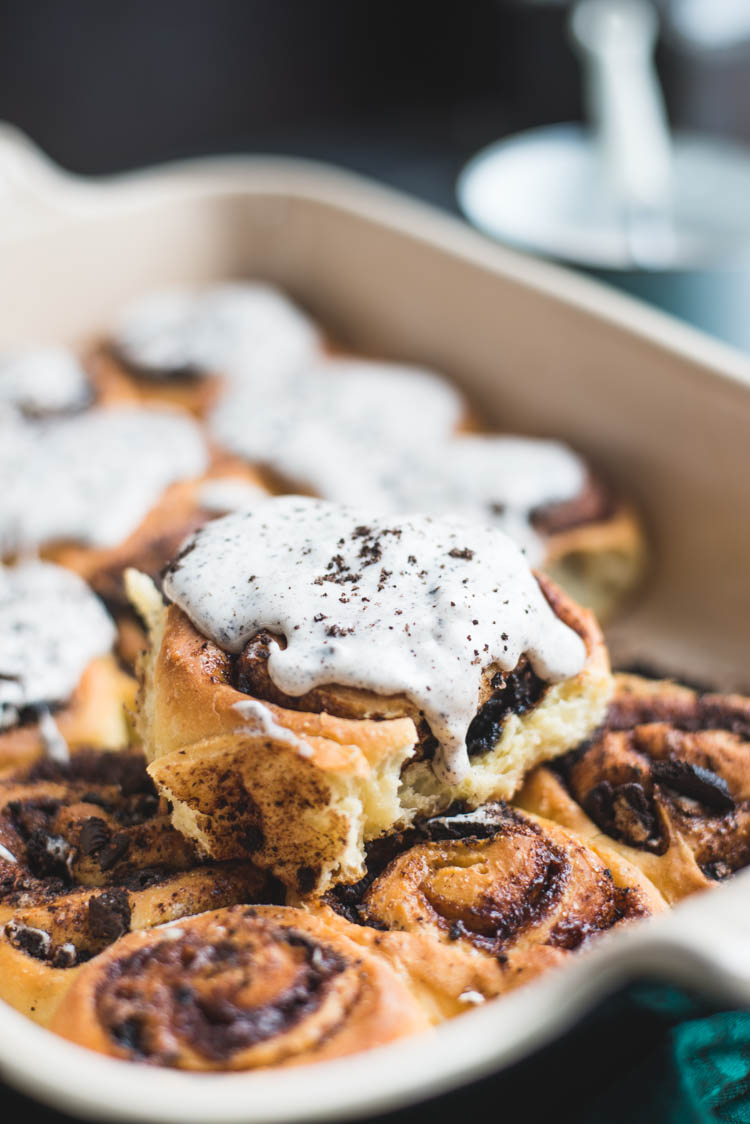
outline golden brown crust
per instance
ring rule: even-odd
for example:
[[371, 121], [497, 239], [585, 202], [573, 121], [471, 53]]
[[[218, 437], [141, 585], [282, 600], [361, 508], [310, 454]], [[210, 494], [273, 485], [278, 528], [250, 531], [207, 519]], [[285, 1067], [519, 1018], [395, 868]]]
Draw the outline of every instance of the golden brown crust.
[[172, 927], [127, 936], [91, 964], [83, 967], [52, 1022], [52, 1028], [66, 1038], [104, 1054], [183, 1069], [206, 1070], [238, 1070], [309, 1063], [351, 1054], [426, 1028], [429, 1021], [397, 972], [358, 943], [356, 929], [337, 917], [320, 917], [296, 908], [238, 907], [204, 914]]
[[[128, 715], [134, 709], [136, 685], [133, 678], [118, 667], [114, 657], [108, 655], [92, 661], [86, 669], [69, 702], [54, 713], [55, 723], [72, 752], [85, 747], [105, 749], [118, 749], [127, 744], [129, 739]], [[0, 777], [32, 763], [44, 754], [44, 743], [38, 723], [15, 726], [0, 733]]]
[[617, 675], [615, 693], [604, 728], [590, 743], [563, 760], [555, 771], [542, 767], [529, 776], [518, 799], [520, 805], [572, 828], [587, 839], [608, 846], [641, 868], [672, 903], [750, 863], [750, 701], [742, 697], [702, 694], [669, 681], [652, 681], [630, 675]]
[[562, 527], [545, 536], [545, 557], [541, 567], [578, 602], [594, 611], [601, 621], [609, 620], [644, 579], [648, 563], [648, 551], [641, 521], [632, 505], [619, 500], [607, 513], [596, 519], [566, 528]]
[[[233, 660], [203, 637], [177, 607], [141, 606], [151, 621], [151, 650], [141, 663], [138, 726], [151, 762], [149, 772], [175, 809], [175, 824], [215, 858], [248, 856], [303, 893], [338, 879], [355, 882], [362, 874], [362, 841], [446, 808], [456, 798], [476, 806], [488, 798], [509, 796], [526, 768], [584, 736], [597, 725], [609, 696], [610, 682], [606, 649], [593, 617], [576, 606], [545, 579], [540, 579], [554, 611], [583, 635], [589, 656], [584, 671], [573, 679], [546, 688], [539, 703], [526, 713], [509, 716], [493, 749], [473, 764], [468, 781], [454, 787], [439, 782], [418, 746], [420, 739], [413, 708], [401, 699], [331, 687], [315, 696], [322, 713], [286, 708], [261, 699], [263, 720], [251, 719], [237, 705], [252, 698], [232, 686]], [[402, 716], [384, 718], [335, 716], [332, 709], [353, 713]]]
[[621, 924], [665, 910], [664, 899], [638, 868], [609, 853], [599, 854], [573, 834], [548, 821], [496, 803], [474, 813], [440, 817], [396, 838], [379, 840], [370, 847], [367, 876], [359, 886], [337, 888], [328, 895], [328, 905], [361, 924], [381, 953], [394, 958], [409, 974], [416, 989], [446, 1018], [474, 1003], [515, 988], [553, 965], [564, 963], [574, 951]]
[[225, 382], [216, 374], [209, 372], [181, 377], [158, 379], [141, 376], [118, 356], [113, 348], [105, 343], [100, 343], [91, 349], [85, 360], [98, 400], [104, 404], [132, 403], [137, 405], [158, 406], [164, 405], [181, 409], [199, 418], [205, 417], [221, 395]]

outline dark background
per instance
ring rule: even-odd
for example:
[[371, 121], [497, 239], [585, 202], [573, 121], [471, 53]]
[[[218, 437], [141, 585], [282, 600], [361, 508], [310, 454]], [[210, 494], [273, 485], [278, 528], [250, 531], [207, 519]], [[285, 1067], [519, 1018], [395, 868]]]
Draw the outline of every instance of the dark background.
[[[221, 152], [282, 152], [326, 159], [375, 176], [447, 206], [453, 206], [453, 185], [460, 166], [477, 148], [502, 135], [537, 124], [581, 117], [577, 66], [564, 33], [567, 4], [526, 0], [165, 0], [0, 0], [0, 117], [20, 127], [65, 168], [84, 174], [109, 173], [178, 157]], [[750, 66], [742, 51], [701, 59], [669, 42], [659, 52], [672, 121], [750, 139]]]

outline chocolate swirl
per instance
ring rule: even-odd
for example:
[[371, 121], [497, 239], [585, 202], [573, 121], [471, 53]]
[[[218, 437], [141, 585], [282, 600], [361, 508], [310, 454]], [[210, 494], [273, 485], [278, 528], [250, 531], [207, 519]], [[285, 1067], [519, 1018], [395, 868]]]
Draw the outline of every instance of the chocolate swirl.
[[199, 863], [193, 846], [174, 830], [157, 797], [140, 753], [82, 751], [65, 764], [45, 761], [0, 783], [0, 995], [13, 1005], [43, 1022], [68, 984], [68, 971], [91, 959], [132, 928], [146, 928], [188, 914], [274, 894], [267, 878], [248, 863]]
[[[339, 887], [327, 898], [334, 909], [363, 925], [418, 938], [416, 944], [403, 941], [398, 955], [410, 962], [410, 970], [431, 975], [431, 985], [439, 984], [443, 964], [446, 978], [456, 975], [456, 963], [471, 948], [492, 958], [495, 969], [471, 986], [486, 995], [505, 990], [620, 924], [664, 907], [659, 896], [636, 869], [617, 863], [611, 865], [571, 834], [554, 825], [498, 803], [474, 812], [437, 817], [401, 836], [370, 846], [368, 877], [355, 887]], [[395, 943], [385, 937], [386, 949]]]
[[528, 780], [522, 796], [523, 805], [584, 832], [601, 831], [648, 874], [672, 901], [723, 878], [750, 863], [750, 776], [747, 769], [750, 746], [750, 700], [737, 695], [727, 696], [704, 693], [674, 683], [621, 674], [616, 677], [616, 691], [603, 727], [593, 739]]
[[52, 1028], [72, 1039], [110, 1054], [155, 1065], [198, 1070], [245, 1069], [310, 1061], [353, 1052], [418, 1029], [427, 1022], [413, 997], [389, 966], [353, 941], [346, 921], [328, 920], [295, 909], [236, 907], [202, 915], [157, 931], [132, 934], [81, 972]]

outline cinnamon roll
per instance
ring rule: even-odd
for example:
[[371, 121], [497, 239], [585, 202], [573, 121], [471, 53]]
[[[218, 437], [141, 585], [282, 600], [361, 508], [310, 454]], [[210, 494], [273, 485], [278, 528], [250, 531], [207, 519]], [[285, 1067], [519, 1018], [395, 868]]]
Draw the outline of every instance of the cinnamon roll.
[[150, 625], [150, 648], [142, 663], [138, 724], [155, 782], [172, 805], [175, 825], [214, 858], [248, 856], [302, 892], [324, 889], [332, 880], [357, 881], [363, 874], [363, 841], [443, 810], [458, 798], [471, 807], [512, 794], [528, 768], [588, 736], [602, 718], [611, 691], [607, 655], [594, 620], [545, 580], [535, 578], [514, 543], [497, 530], [423, 517], [375, 518], [315, 499], [279, 497], [207, 525], [184, 546], [164, 576], [167, 607], [143, 579], [131, 578], [131, 592]]
[[451, 811], [397, 835], [374, 840], [367, 848], [367, 874], [357, 885], [337, 885], [326, 897], [326, 905], [370, 932], [375, 947], [406, 970], [423, 1004], [443, 1018], [518, 986], [568, 958], [600, 935], [629, 922], [666, 909], [663, 898], [641, 871], [612, 851], [589, 840], [589, 845], [558, 825], [500, 803], [491, 803], [473, 812]]
[[0, 407], [17, 411], [30, 418], [41, 418], [78, 412], [91, 405], [97, 395], [89, 375], [76, 354], [62, 347], [37, 345], [0, 352]]
[[429, 1022], [401, 976], [389, 965], [351, 938], [355, 927], [334, 916], [324, 918], [293, 908], [235, 906], [141, 933], [128, 934], [90, 964], [82, 968], [51, 1023], [52, 1029], [74, 1042], [110, 1056], [185, 1070], [243, 1070], [308, 1063], [344, 1056], [391, 1041], [426, 1028]]
[[420, 512], [441, 515], [450, 514], [503, 529], [523, 547], [531, 564], [545, 569], [580, 602], [607, 617], [640, 579], [645, 565], [644, 537], [634, 511], [597, 477], [581, 456], [559, 441], [475, 432], [465, 399], [438, 373], [400, 364], [345, 357], [323, 357], [302, 365], [295, 376], [267, 387], [261, 396], [253, 383], [235, 380], [209, 415], [209, 428], [217, 444], [274, 474], [282, 491], [305, 493], [386, 513]]
[[77, 575], [47, 562], [28, 562], [12, 567], [0, 566], [0, 775], [46, 754], [59, 759], [84, 746], [115, 749], [127, 743], [129, 734], [125, 710], [134, 706], [135, 682], [118, 667], [111, 650], [115, 637], [114, 625], [100, 602]]
[[715, 884], [750, 863], [750, 700], [740, 696], [703, 693], [668, 681], [651, 680], [628, 674], [617, 674], [615, 693], [604, 725], [596, 735], [550, 767], [543, 767], [530, 774], [518, 799], [521, 806], [570, 827], [588, 840], [601, 840], [642, 869], [670, 902]]
[[79, 574], [103, 598], [120, 625], [120, 655], [130, 663], [144, 640], [122, 591], [122, 571], [130, 564], [156, 576], [184, 538], [216, 513], [216, 486], [223, 484], [231, 506], [267, 492], [257, 474], [242, 462], [218, 455], [211, 458], [200, 430], [192, 420], [173, 411], [126, 407], [96, 408], [69, 417], [29, 422], [17, 415], [0, 418], [0, 439], [7, 438], [0, 460], [6, 486], [0, 505], [0, 554], [12, 559], [34, 550]]
[[193, 846], [171, 827], [169, 816], [162, 810], [140, 752], [108, 753], [83, 750], [66, 763], [43, 761], [0, 782], [0, 997], [38, 1021], [47, 1021], [80, 966], [132, 928], [140, 929], [224, 905], [255, 900], [270, 893], [266, 878], [249, 863], [199, 864]]
[[143, 403], [173, 405], [204, 417], [233, 380], [251, 384], [255, 393], [296, 369], [299, 364], [317, 353], [321, 345], [319, 333], [306, 316], [277, 290], [259, 282], [235, 282], [208, 286], [201, 290], [171, 289], [153, 292], [131, 303], [121, 313], [108, 339], [98, 346], [88, 360], [98, 384], [111, 396], [133, 397]]

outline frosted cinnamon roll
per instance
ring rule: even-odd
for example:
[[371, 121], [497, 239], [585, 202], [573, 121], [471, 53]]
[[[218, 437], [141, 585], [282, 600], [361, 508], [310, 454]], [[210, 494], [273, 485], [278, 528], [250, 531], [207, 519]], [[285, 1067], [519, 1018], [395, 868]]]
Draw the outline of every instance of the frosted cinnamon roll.
[[116, 750], [129, 741], [125, 709], [134, 705], [135, 681], [120, 669], [112, 654], [115, 626], [101, 603], [77, 575], [47, 562], [26, 562], [13, 567], [0, 566], [0, 775], [46, 754], [60, 761], [84, 745]]
[[255, 394], [267, 384], [280, 380], [320, 349], [320, 334], [304, 314], [274, 288], [263, 283], [237, 282], [213, 285], [202, 289], [169, 289], [150, 293], [125, 307], [113, 327], [109, 339], [99, 346], [88, 360], [99, 384], [113, 395], [134, 395], [141, 403], [174, 405], [202, 417], [216, 403], [229, 382], [238, 379], [251, 385]]
[[40, 418], [79, 412], [92, 404], [96, 394], [88, 373], [75, 353], [62, 347], [36, 345], [0, 352], [0, 406], [15, 410], [30, 418]]
[[52, 1022], [52, 1029], [74, 1042], [113, 1057], [186, 1070], [244, 1070], [309, 1063], [344, 1056], [391, 1041], [426, 1028], [429, 1022], [401, 977], [385, 962], [351, 939], [352, 926], [334, 916], [325, 919], [295, 908], [237, 906], [128, 936], [81, 970]]
[[69, 417], [30, 423], [17, 416], [0, 418], [0, 466], [5, 487], [0, 503], [0, 555], [10, 559], [36, 551], [81, 575], [104, 600], [123, 627], [121, 654], [129, 660], [143, 640], [138, 634], [128, 642], [127, 630], [134, 627], [122, 589], [122, 571], [132, 564], [156, 576], [184, 538], [217, 512], [217, 488], [222, 482], [230, 489], [229, 505], [242, 502], [237, 493], [242, 490], [245, 502], [266, 491], [259, 478], [248, 466], [224, 456], [211, 458], [200, 430], [192, 420], [173, 411], [128, 407], [95, 408]]
[[174, 823], [216, 859], [246, 855], [304, 893], [363, 876], [363, 841], [440, 811], [459, 798], [474, 808], [488, 799], [510, 796], [531, 764], [559, 754], [593, 730], [603, 717], [611, 686], [606, 652], [594, 619], [547, 582], [534, 577], [514, 543], [497, 530], [422, 517], [365, 517], [358, 511], [303, 497], [276, 497], [244, 512], [207, 524], [183, 548], [166, 572], [163, 587], [168, 604], [135, 575], [130, 591], [150, 624], [150, 648], [142, 663], [138, 724], [156, 784], [173, 806]]
[[222, 905], [256, 900], [261, 893], [268, 895], [267, 880], [249, 863], [199, 864], [193, 846], [173, 829], [146, 772], [143, 756], [130, 750], [112, 754], [84, 749], [65, 764], [45, 760], [0, 782], [0, 996], [38, 1021], [46, 1021], [80, 966], [132, 928], [144, 928]]
[[418, 512], [454, 516], [499, 527], [520, 543], [531, 565], [542, 567], [578, 600], [605, 618], [640, 580], [646, 562], [643, 534], [635, 513], [598, 479], [582, 457], [561, 442], [506, 435], [467, 433], [468, 407], [454, 387], [434, 372], [391, 363], [344, 358], [328, 359], [304, 365], [294, 378], [268, 389], [261, 397], [252, 383], [234, 383], [209, 416], [210, 431], [219, 445], [274, 474], [282, 490], [302, 492], [387, 513]]
[[615, 692], [604, 726], [594, 737], [550, 767], [536, 770], [527, 780], [518, 800], [522, 806], [570, 827], [589, 840], [601, 840], [641, 868], [670, 902], [712, 885], [750, 863], [750, 700], [737, 695], [704, 694], [669, 681], [648, 680], [634, 675], [617, 674]]
[[588, 845], [556, 824], [495, 802], [473, 812], [454, 811], [416, 826], [399, 835], [381, 838], [367, 845], [367, 874], [358, 884], [337, 886], [326, 897], [327, 905], [353, 922], [378, 931], [372, 938], [379, 951], [406, 968], [423, 1003], [445, 1017], [515, 987], [565, 960], [601, 935], [628, 922], [666, 909], [662, 897], [641, 871], [610, 850], [590, 841]]

